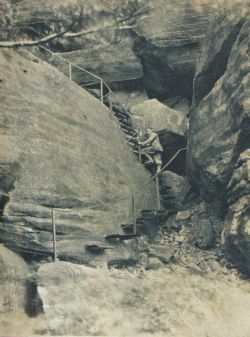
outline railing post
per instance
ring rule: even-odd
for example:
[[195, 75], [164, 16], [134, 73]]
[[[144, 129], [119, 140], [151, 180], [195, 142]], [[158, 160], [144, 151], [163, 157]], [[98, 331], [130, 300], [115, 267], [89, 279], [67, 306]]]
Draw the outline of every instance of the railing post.
[[[143, 162], [142, 161], [141, 148], [141, 147], [138, 143], [138, 156], [139, 163]], [[138, 142], [140, 141], [140, 135], [141, 137], [140, 131], [139, 133], [137, 129], [138, 138]]]
[[100, 85], [101, 96], [101, 100], [102, 104], [104, 100], [103, 97], [104, 99], [103, 88], [103, 81], [101, 78]]
[[69, 79], [72, 80], [72, 66], [70, 62], [69, 65]]
[[139, 163], [141, 163], [142, 162], [141, 149], [140, 145], [138, 145], [138, 153]]
[[155, 179], [156, 185], [156, 209], [159, 210], [161, 209], [160, 195], [159, 184], [159, 175], [157, 175]]
[[109, 93], [109, 107], [111, 112], [113, 112], [113, 105], [112, 100], [110, 96], [110, 91]]
[[136, 228], [135, 210], [135, 205], [134, 196], [131, 197], [132, 207], [132, 216], [133, 230], [133, 234], [136, 234], [137, 229]]
[[56, 240], [56, 230], [55, 217], [55, 213], [53, 209], [52, 212], [52, 223], [53, 239], [53, 258], [55, 263], [57, 260], [57, 255]]

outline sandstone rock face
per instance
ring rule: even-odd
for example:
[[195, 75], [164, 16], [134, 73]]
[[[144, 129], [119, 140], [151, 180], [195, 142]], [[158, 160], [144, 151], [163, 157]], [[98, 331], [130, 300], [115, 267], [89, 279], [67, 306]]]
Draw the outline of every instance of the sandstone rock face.
[[202, 249], [209, 249], [214, 247], [216, 241], [216, 237], [221, 230], [222, 225], [223, 226], [221, 221], [217, 219], [216, 215], [213, 209], [210, 204], [206, 204], [205, 202], [201, 202], [190, 209], [191, 215], [191, 228], [188, 239], [188, 242]]
[[226, 187], [233, 172], [234, 166], [241, 152], [250, 146], [249, 137], [250, 114], [248, 98], [249, 94], [249, 41], [248, 37], [250, 28], [245, 6], [243, 2], [241, 7], [234, 5], [224, 17], [214, 24], [213, 35], [206, 39], [207, 46], [203, 51], [194, 82], [194, 104], [192, 108], [190, 120], [190, 130], [188, 138], [187, 169], [190, 179], [200, 190], [202, 195], [206, 200], [223, 202], [226, 198]]
[[217, 80], [226, 73], [228, 62], [232, 48], [246, 19], [248, 8], [247, 1], [243, 2], [235, 0], [228, 4], [224, 9], [225, 12], [219, 11], [219, 14], [211, 20], [210, 30], [206, 39], [206, 43], [203, 43], [200, 58], [197, 64], [194, 85], [193, 106], [197, 106], [202, 99], [208, 94], [209, 94]]
[[[70, 24], [72, 15], [79, 21], [78, 30], [93, 30], [92, 34], [84, 35], [73, 38], [61, 39], [51, 42], [50, 46], [53, 50], [70, 59], [103, 77], [111, 84], [115, 81], [131, 81], [142, 78], [149, 97], [162, 99], [172, 96], [180, 95], [192, 99], [192, 84], [196, 63], [199, 53], [200, 43], [206, 31], [209, 19], [216, 12], [215, 8], [220, 1], [210, 0], [198, 1], [188, 0], [183, 5], [183, 1], [159, 0], [126, 1], [106, 0], [101, 2], [97, 0], [91, 1], [81, 0], [49, 2], [45, 0], [29, 4], [24, 0], [10, 4], [14, 13], [14, 21], [15, 29], [19, 32], [21, 27], [29, 25], [30, 30], [23, 28], [21, 32], [36, 38], [40, 37], [37, 31], [43, 34], [52, 33], [61, 30]], [[121, 19], [146, 7], [150, 9], [147, 13], [136, 20], [128, 20], [126, 26], [133, 26], [133, 29], [110, 29], [109, 26], [116, 22], [117, 18]], [[81, 82], [84, 76], [76, 71], [75, 75]], [[82, 6], [82, 18], [78, 18]]]
[[16, 335], [28, 335], [43, 334], [46, 328], [46, 322], [43, 321], [43, 316], [41, 315], [33, 318], [35, 305], [34, 300], [35, 298], [33, 289], [31, 289], [28, 281], [29, 277], [29, 272], [30, 270], [28, 265], [20, 256], [9, 250], [0, 243], [0, 313], [1, 311], [0, 320], [0, 327], [1, 335], [5, 336]]
[[1, 271], [0, 280], [0, 307], [1, 315], [8, 314], [12, 312], [24, 312], [27, 302], [26, 283], [28, 275], [28, 267], [24, 260], [19, 256], [9, 250], [1, 244], [0, 247], [0, 267]]
[[[105, 82], [111, 84], [114, 82], [131, 81], [142, 78], [143, 74], [142, 67], [140, 61], [132, 51], [129, 45], [119, 43], [111, 47], [102, 47], [70, 52], [60, 53], [64, 58], [77, 65], [103, 78]], [[74, 67], [72, 69], [72, 79], [78, 83], [82, 84], [85, 83], [91, 83], [96, 81], [94, 78]], [[49, 61], [68, 76], [68, 64], [55, 57], [51, 56]]]
[[[104, 241], [104, 235], [120, 232], [120, 224], [128, 220], [129, 201], [115, 202], [128, 195], [148, 178], [146, 171], [139, 163], [129, 147], [109, 110], [96, 99], [52, 67], [23, 50], [19, 52], [11, 51], [2, 51], [0, 60], [1, 76], [0, 90], [1, 100], [1, 140], [2, 148], [0, 158], [1, 189], [12, 194], [0, 226], [1, 241], [13, 249], [32, 256], [39, 254], [46, 255], [52, 253], [51, 208], [57, 209], [55, 216], [56, 220], [59, 258], [87, 263], [96, 257], [85, 251], [85, 244], [90, 240]], [[120, 258], [127, 258], [130, 250], [129, 244], [121, 244], [102, 256], [96, 256], [97, 260], [113, 259], [117, 258], [117, 250]], [[138, 209], [145, 207], [144, 200], [154, 198], [153, 187], [148, 187], [143, 195], [136, 201]], [[65, 212], [59, 212], [61, 207]]]
[[192, 82], [195, 70], [196, 63], [199, 53], [199, 44], [205, 33], [209, 15], [211, 11], [214, 1], [202, 2], [190, 1], [186, 1], [184, 5], [182, 1], [161, 1], [150, 1], [154, 9], [150, 15], [139, 21], [138, 26], [135, 30], [138, 35], [134, 47], [135, 52], [141, 60], [144, 74], [144, 82], [150, 99], [154, 97], [161, 99], [180, 94], [185, 97], [191, 98], [192, 94]]
[[227, 197], [229, 208], [226, 218], [222, 239], [228, 256], [240, 267], [246, 270], [250, 273], [250, 200], [250, 150], [248, 149], [241, 154], [236, 165], [233, 175], [227, 187]]

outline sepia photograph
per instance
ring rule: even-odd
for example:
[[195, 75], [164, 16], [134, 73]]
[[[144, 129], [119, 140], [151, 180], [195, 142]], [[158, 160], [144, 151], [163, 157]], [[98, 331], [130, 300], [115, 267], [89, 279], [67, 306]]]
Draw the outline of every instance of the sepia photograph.
[[71, 337], [80, 336], [139, 337], [250, 337], [250, 10], [250, 0], [0, 0], [0, 337]]

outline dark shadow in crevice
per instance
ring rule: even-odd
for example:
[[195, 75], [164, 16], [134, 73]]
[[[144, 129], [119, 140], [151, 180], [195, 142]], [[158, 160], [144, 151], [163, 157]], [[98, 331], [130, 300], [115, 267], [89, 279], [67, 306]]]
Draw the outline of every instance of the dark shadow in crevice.
[[27, 300], [26, 304], [25, 309], [26, 314], [30, 317], [34, 317], [42, 313], [43, 313], [43, 306], [42, 301], [38, 293], [37, 288], [37, 284], [35, 280], [29, 279], [31, 280], [27, 280], [26, 285], [26, 292]]
[[220, 50], [213, 59], [202, 72], [197, 75], [194, 82], [194, 87], [193, 106], [197, 106], [202, 99], [211, 91], [217, 81], [223, 76], [226, 71], [231, 51], [234, 44], [237, 38], [244, 23], [244, 19], [241, 19], [231, 30], [227, 38], [223, 43]]

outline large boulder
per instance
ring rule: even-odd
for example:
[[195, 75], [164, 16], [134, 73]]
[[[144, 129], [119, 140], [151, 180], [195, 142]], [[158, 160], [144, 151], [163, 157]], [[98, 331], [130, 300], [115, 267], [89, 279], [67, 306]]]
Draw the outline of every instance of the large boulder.
[[200, 191], [202, 196], [207, 200], [216, 203], [218, 209], [225, 213], [226, 205], [226, 188], [232, 175], [237, 159], [244, 150], [250, 146], [250, 129], [249, 88], [249, 37], [250, 27], [249, 18], [246, 13], [246, 3], [232, 5], [225, 14], [222, 20], [220, 16], [213, 25], [211, 34], [207, 37], [194, 82], [194, 101], [190, 118], [190, 129], [188, 137], [187, 170], [190, 180]]
[[236, 287], [232, 282], [224, 281], [216, 276], [203, 277], [180, 267], [175, 271], [170, 271], [166, 267], [158, 270], [150, 271], [142, 275], [126, 271], [116, 271], [91, 268], [64, 262], [45, 264], [38, 270], [38, 292], [42, 300], [48, 329], [45, 335], [55, 335], [122, 336], [196, 336], [203, 337], [208, 336], [219, 337], [224, 336], [233, 337], [240, 333], [241, 336], [248, 336], [250, 331], [250, 322], [246, 318], [246, 312], [249, 312], [250, 301], [249, 286], [245, 283]]
[[163, 104], [156, 99], [150, 99], [136, 105], [131, 108], [131, 113], [137, 117], [140, 117], [143, 121], [146, 129], [148, 127], [155, 131], [167, 130], [168, 131], [183, 136], [186, 132], [188, 128], [188, 122], [187, 118], [183, 114], [183, 113], [177, 110], [172, 109]]
[[190, 115], [189, 114], [190, 108], [190, 102], [187, 98], [180, 96], [175, 96], [177, 97], [172, 97], [163, 101], [162, 103], [163, 103], [169, 107], [176, 110], [180, 111], [186, 116]]
[[241, 154], [237, 163], [232, 177], [227, 188], [227, 197], [229, 208], [225, 221], [224, 228], [222, 235], [222, 242], [224, 245], [225, 251], [228, 257], [234, 261], [240, 268], [245, 270], [250, 274], [250, 148]]
[[[128, 201], [122, 200], [149, 178], [147, 172], [137, 161], [110, 112], [103, 104], [51, 66], [24, 50], [16, 51], [3, 50], [0, 57], [1, 79], [0, 86], [2, 125], [1, 123], [0, 185], [1, 191], [10, 193], [10, 199], [0, 223], [0, 240], [13, 249], [31, 257], [53, 254], [51, 209], [55, 209], [55, 220], [57, 228], [58, 252], [59, 258], [89, 263], [94, 260], [127, 258], [132, 250], [129, 244], [118, 244], [103, 255], [96, 256], [86, 251], [85, 246], [92, 240], [100, 241], [100, 246], [105, 245], [104, 238], [107, 234], [119, 233], [121, 223], [127, 220], [129, 205]], [[154, 189], [152, 185], [146, 187], [145, 194], [136, 200], [138, 209], [145, 207], [146, 198], [150, 203], [154, 197]]]
[[216, 240], [219, 236], [221, 232], [221, 229], [223, 225], [223, 221], [218, 218], [214, 209], [213, 205], [210, 204], [203, 201], [199, 203], [197, 199], [197, 204], [189, 208], [190, 214], [190, 219], [187, 219], [191, 228], [190, 229], [188, 237], [187, 242], [193, 245], [205, 250], [207, 249], [214, 248], [215, 244], [220, 240]]

